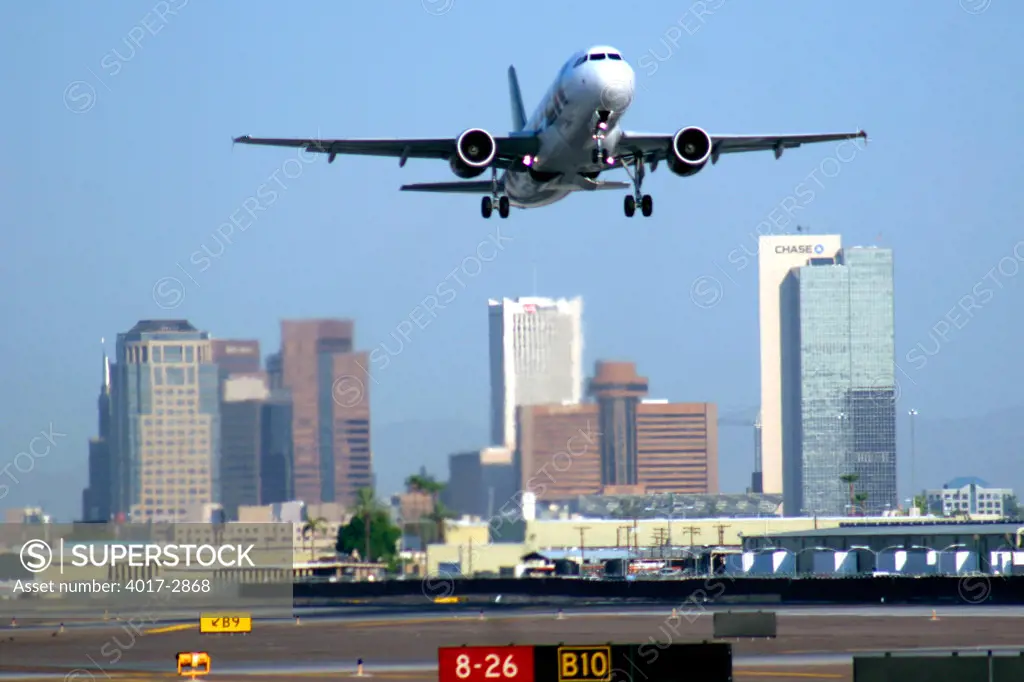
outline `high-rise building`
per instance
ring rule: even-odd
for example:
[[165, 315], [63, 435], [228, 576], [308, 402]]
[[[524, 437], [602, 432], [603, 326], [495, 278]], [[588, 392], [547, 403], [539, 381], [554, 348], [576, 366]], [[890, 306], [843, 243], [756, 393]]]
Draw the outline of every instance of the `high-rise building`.
[[516, 411], [517, 406], [564, 404], [578, 404], [582, 398], [583, 369], [582, 298], [561, 299], [528, 298], [489, 300], [489, 324], [492, 445], [515, 447]]
[[262, 404], [260, 422], [261, 433], [260, 442], [260, 504], [264, 505], [287, 502], [295, 500], [293, 446], [292, 432], [293, 416], [290, 393], [286, 388], [272, 388], [269, 396]]
[[293, 486], [295, 496], [308, 504], [327, 502], [351, 504], [360, 488], [373, 486], [370, 438], [370, 421], [368, 353], [354, 351], [354, 326], [352, 321], [335, 319], [309, 319], [282, 321], [281, 375], [283, 387], [290, 390], [292, 402]]
[[89, 440], [88, 465], [88, 485], [83, 492], [82, 507], [82, 520], [103, 522], [111, 520], [111, 475], [110, 442], [111, 410], [111, 376], [109, 359], [104, 349], [102, 360], [102, 381], [97, 401], [98, 415], [98, 427], [97, 436]]
[[783, 472], [781, 400], [780, 289], [791, 269], [808, 263], [813, 259], [832, 259], [841, 248], [841, 237], [837, 235], [799, 235], [759, 236], [759, 318], [761, 385], [761, 486], [764, 493], [783, 494]]
[[211, 344], [213, 361], [217, 364], [221, 378], [235, 374], [256, 373], [261, 372], [261, 358], [259, 341], [246, 339], [212, 339]]
[[189, 522], [206, 521], [209, 510], [219, 505], [221, 493], [220, 466], [220, 428], [218, 371], [212, 357], [209, 334], [198, 330], [186, 320], [141, 320], [129, 331], [118, 335], [116, 357], [111, 376], [111, 516], [137, 522]]
[[833, 258], [815, 258], [805, 265], [793, 268], [783, 283], [781, 299], [781, 378], [783, 441], [783, 496], [785, 513], [877, 514], [897, 507], [893, 257], [890, 248], [845, 248]]
[[513, 454], [507, 447], [491, 447], [476, 451], [449, 455], [449, 479], [444, 491], [444, 503], [458, 514], [481, 517], [487, 519], [493, 518], [515, 495], [517, 489], [513, 467]]
[[566, 501], [581, 495], [604, 494], [635, 494], [669, 492], [704, 494], [718, 492], [718, 465], [717, 408], [710, 403], [671, 403], [666, 400], [646, 400], [647, 380], [637, 375], [635, 364], [623, 362], [598, 362], [588, 391], [598, 402], [572, 405], [525, 406], [518, 409], [518, 430], [515, 463], [517, 488], [534, 493], [539, 501]]
[[217, 366], [220, 385], [220, 407], [222, 503], [227, 520], [238, 520], [238, 507], [259, 505], [260, 482], [262, 401], [269, 396], [268, 375], [261, 371], [260, 341], [251, 339], [213, 339], [211, 343], [212, 357]]
[[260, 372], [250, 373], [237, 373], [227, 374], [221, 381], [220, 430], [222, 495], [221, 502], [227, 520], [238, 520], [238, 509], [242, 506], [255, 506], [260, 504], [262, 445], [262, 418], [264, 402], [269, 396], [266, 375]]

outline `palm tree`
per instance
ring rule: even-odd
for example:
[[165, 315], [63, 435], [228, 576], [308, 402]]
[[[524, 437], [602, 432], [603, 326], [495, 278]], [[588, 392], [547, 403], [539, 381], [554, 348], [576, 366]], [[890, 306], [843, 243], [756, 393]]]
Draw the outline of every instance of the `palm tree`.
[[438, 544], [443, 544], [445, 541], [445, 533], [446, 521], [456, 516], [440, 502], [436, 502], [431, 513], [425, 516], [424, 519], [434, 524]]
[[327, 520], [323, 517], [317, 517], [312, 519], [307, 520], [303, 526], [302, 531], [302, 535], [304, 544], [307, 536], [310, 536], [310, 557], [311, 561], [315, 561], [315, 543], [317, 534], [326, 532], [327, 526]]
[[854, 500], [856, 504], [855, 508], [859, 506], [862, 516], [867, 516], [865, 507], [864, 509], [864, 504], [869, 497], [868, 493], [864, 492], [859, 492], [854, 495]]
[[439, 495], [446, 485], [444, 483], [436, 481], [433, 477], [424, 473], [409, 476], [406, 480], [406, 484], [410, 491], [422, 493], [430, 495], [433, 506], [437, 507]]
[[375, 496], [375, 493], [372, 488], [362, 488], [357, 491], [357, 496], [354, 508], [354, 515], [363, 519], [364, 525], [365, 549], [364, 561], [370, 562], [371, 558], [371, 521], [373, 517], [380, 509], [380, 505]]
[[840, 476], [839, 479], [842, 482], [847, 484], [849, 488], [849, 502], [851, 506], [851, 514], [855, 505], [854, 498], [854, 485], [859, 479], [859, 475], [854, 473], [848, 473]]

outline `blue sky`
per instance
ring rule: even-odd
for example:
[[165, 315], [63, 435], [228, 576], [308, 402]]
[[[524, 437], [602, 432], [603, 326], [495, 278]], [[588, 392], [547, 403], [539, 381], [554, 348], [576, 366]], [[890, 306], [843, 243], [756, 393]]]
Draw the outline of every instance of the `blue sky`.
[[[758, 405], [756, 266], [738, 266], [731, 254], [756, 248], [756, 232], [805, 225], [818, 232], [840, 232], [846, 244], [882, 244], [895, 250], [901, 404], [930, 417], [963, 417], [1019, 404], [1023, 243], [1020, 111], [1024, 6], [1005, 0], [917, 0], [900, 3], [667, 2], [509, 3], [409, 0], [393, 4], [308, 2], [286, 12], [280, 3], [145, 2], [14, 3], [4, 6], [0, 48], [5, 94], [1, 192], [7, 265], [0, 271], [7, 325], [0, 346], [7, 361], [0, 427], [0, 473], [44, 429], [60, 433], [46, 457], [23, 459], [0, 506], [42, 501], [64, 518], [76, 515], [95, 418], [101, 336], [111, 339], [141, 318], [184, 317], [219, 337], [258, 337], [267, 352], [277, 347], [281, 317], [340, 316], [357, 320], [357, 344], [368, 351], [386, 340], [420, 302], [500, 227], [504, 246], [492, 260], [462, 277], [456, 298], [394, 354], [371, 388], [377, 425], [412, 419], [455, 420], [487, 432], [486, 299], [506, 295], [585, 296], [586, 366], [599, 358], [636, 360], [658, 397], [719, 403], [724, 413]], [[644, 184], [657, 203], [654, 218], [625, 220], [619, 192], [570, 198], [552, 207], [483, 222], [476, 198], [398, 193], [400, 183], [452, 179], [444, 163], [343, 158], [305, 163], [292, 150], [231, 147], [232, 136], [452, 136], [477, 125], [502, 134], [511, 124], [505, 69], [514, 62], [530, 109], [572, 51], [600, 42], [619, 47], [637, 70], [639, 92], [624, 124], [630, 129], [671, 132], [688, 124], [723, 133], [827, 132], [866, 128], [872, 139], [867, 148], [804, 147], [775, 160], [770, 153], [729, 157], [691, 178], [677, 178], [662, 167]], [[386, 490], [422, 463], [442, 463], [447, 452], [376, 452]], [[286, 186], [257, 218], [218, 243], [215, 232], [275, 177]], [[724, 489], [739, 490], [749, 481], [750, 448], [722, 452]], [[812, 173], [820, 185], [786, 225], [779, 208]], [[949, 312], [984, 279], [994, 293], [968, 315]], [[976, 474], [985, 453], [966, 453], [962, 474]], [[709, 277], [722, 286], [708, 299]]]

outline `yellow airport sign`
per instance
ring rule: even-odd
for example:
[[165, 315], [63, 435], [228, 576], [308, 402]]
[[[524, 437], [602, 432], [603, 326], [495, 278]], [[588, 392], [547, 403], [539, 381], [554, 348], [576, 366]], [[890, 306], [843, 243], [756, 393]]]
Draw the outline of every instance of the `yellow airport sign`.
[[193, 678], [209, 674], [211, 661], [207, 652], [179, 652], [177, 655], [177, 672], [179, 676]]
[[438, 604], [453, 604], [458, 603], [462, 600], [458, 597], [454, 596], [448, 596], [444, 597], [437, 597], [433, 599], [433, 603]]
[[201, 614], [200, 619], [200, 632], [208, 634], [213, 633], [250, 633], [252, 630], [252, 619], [250, 614]]

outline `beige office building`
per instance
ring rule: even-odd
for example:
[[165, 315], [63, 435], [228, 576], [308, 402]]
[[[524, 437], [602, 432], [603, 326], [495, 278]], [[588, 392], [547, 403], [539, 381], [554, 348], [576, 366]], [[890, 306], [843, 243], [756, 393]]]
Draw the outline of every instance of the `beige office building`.
[[129, 331], [118, 335], [116, 363], [112, 369], [112, 515], [117, 519], [135, 522], [206, 522], [219, 506], [221, 494], [220, 465], [220, 422], [217, 367], [213, 362], [209, 333], [198, 330], [185, 320], [142, 320]]
[[[762, 493], [783, 494], [782, 399], [781, 376], [782, 359], [781, 351], [780, 287], [791, 269], [805, 265], [817, 258], [834, 258], [841, 249], [841, 235], [794, 234], [759, 236], [759, 317], [761, 384], [761, 443]], [[789, 514], [797, 514], [800, 510], [783, 510]]]

